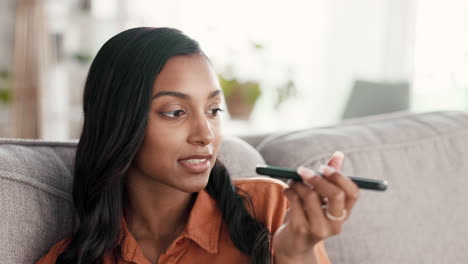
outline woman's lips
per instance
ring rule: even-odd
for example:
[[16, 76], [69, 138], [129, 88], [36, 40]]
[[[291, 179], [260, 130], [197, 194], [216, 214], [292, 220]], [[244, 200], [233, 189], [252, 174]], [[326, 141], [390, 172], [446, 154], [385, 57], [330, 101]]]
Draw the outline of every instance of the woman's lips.
[[[211, 167], [210, 160], [211, 159], [188, 159], [184, 160], [179, 160], [178, 162], [188, 170], [193, 173], [202, 173], [206, 171]], [[200, 162], [198, 160], [204, 160]]]

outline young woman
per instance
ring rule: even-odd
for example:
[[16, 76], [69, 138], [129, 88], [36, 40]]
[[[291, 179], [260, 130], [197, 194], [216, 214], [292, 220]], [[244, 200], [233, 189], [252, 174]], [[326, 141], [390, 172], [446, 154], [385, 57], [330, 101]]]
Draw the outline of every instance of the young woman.
[[231, 180], [228, 171], [217, 159], [221, 138], [220, 107], [223, 96], [216, 75], [209, 61], [196, 42], [177, 30], [168, 28], [134, 28], [118, 34], [105, 43], [92, 63], [85, 85], [83, 102], [84, 124], [76, 152], [74, 175], [73, 198], [77, 216], [73, 235], [57, 243], [38, 263], [81, 263], [136, 263], [140, 264], [159, 263], [329, 263], [322, 240], [339, 233], [358, 196], [358, 187], [339, 172], [344, 155], [337, 152], [323, 170], [325, 177], [317, 177], [311, 170], [301, 167], [298, 171], [305, 183], [292, 183], [288, 185], [276, 180], [265, 178]]

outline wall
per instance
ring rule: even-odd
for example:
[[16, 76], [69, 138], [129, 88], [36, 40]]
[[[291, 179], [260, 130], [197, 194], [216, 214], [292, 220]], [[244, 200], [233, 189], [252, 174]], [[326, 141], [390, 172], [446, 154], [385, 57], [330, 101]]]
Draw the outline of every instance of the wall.
[[[12, 63], [14, 32], [14, 22], [15, 0], [2, 0], [0, 3], [0, 71], [7, 70], [11, 72], [12, 70]], [[11, 134], [11, 129], [10, 125], [11, 121], [11, 116], [10, 118], [11, 111], [10, 106], [0, 103], [0, 137], [9, 137]]]

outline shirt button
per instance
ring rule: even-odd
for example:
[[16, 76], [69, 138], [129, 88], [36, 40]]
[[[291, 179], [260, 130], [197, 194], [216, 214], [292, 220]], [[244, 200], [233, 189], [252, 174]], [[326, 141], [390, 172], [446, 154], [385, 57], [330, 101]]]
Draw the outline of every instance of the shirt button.
[[181, 238], [180, 240], [176, 242], [177, 247], [178, 246], [182, 245], [185, 241], [185, 238]]

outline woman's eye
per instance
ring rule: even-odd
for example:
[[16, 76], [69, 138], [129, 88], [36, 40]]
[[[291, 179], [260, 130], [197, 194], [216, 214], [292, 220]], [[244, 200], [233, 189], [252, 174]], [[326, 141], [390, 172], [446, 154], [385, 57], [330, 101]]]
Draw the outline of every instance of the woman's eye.
[[213, 108], [215, 109], [211, 109], [210, 111], [213, 116], [217, 116], [218, 112], [222, 112], [225, 110], [218, 108]]
[[167, 117], [174, 118], [176, 118], [181, 116], [185, 114], [186, 113], [182, 110], [177, 110], [173, 111], [163, 112], [161, 114]]

